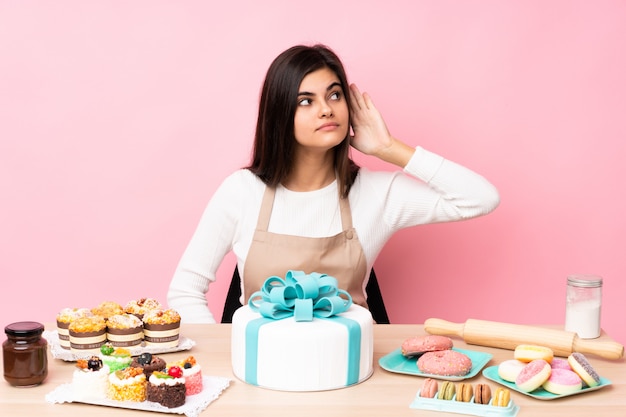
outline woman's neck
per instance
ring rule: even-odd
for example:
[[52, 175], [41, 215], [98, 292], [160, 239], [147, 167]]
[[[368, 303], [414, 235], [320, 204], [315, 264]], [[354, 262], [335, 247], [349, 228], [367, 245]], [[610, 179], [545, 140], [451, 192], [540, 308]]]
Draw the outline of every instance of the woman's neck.
[[331, 152], [327, 152], [324, 156], [320, 157], [309, 155], [299, 155], [294, 162], [292, 171], [282, 185], [289, 190], [301, 192], [318, 190], [327, 186], [333, 182], [336, 178], [336, 174], [334, 164], [334, 156]]

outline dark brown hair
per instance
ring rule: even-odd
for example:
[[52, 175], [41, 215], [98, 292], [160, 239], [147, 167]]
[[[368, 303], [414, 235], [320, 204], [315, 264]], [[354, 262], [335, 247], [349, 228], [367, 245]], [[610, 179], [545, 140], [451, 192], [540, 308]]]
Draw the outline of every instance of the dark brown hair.
[[[251, 164], [247, 168], [256, 175], [267, 185], [273, 187], [285, 180], [292, 170], [293, 156], [296, 141], [294, 133], [294, 121], [300, 84], [306, 75], [323, 68], [329, 68], [339, 79], [349, 110], [351, 102], [348, 100], [349, 88], [343, 65], [337, 55], [327, 47], [319, 44], [312, 46], [299, 45], [290, 48], [279, 55], [270, 65], [261, 91], [252, 160]], [[349, 129], [346, 138], [334, 148], [334, 164], [337, 172], [339, 189], [342, 196], [347, 197], [360, 168], [349, 157], [350, 145]]]

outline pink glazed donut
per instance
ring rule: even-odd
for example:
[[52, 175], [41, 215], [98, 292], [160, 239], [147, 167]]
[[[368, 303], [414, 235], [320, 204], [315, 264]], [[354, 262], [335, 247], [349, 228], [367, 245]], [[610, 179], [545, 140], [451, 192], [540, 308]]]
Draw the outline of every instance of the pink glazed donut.
[[548, 392], [559, 395], [574, 393], [582, 389], [582, 380], [575, 372], [565, 369], [553, 368], [550, 376], [546, 382], [541, 386]]
[[444, 350], [440, 351], [425, 352], [418, 360], [417, 365], [418, 369], [423, 373], [444, 376], [462, 376], [466, 375], [470, 372], [472, 365], [471, 359], [463, 353], [453, 350]]
[[542, 359], [535, 359], [524, 366], [515, 381], [516, 385], [521, 391], [530, 392], [542, 386], [543, 383], [547, 381], [551, 374], [552, 370], [549, 363]]

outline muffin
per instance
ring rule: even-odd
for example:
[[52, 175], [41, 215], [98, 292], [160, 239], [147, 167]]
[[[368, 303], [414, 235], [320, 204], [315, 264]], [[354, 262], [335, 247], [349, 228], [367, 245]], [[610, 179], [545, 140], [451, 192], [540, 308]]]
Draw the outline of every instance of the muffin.
[[107, 321], [107, 339], [114, 347], [130, 347], [140, 345], [143, 339], [143, 322], [133, 314], [118, 314], [109, 317]]
[[144, 332], [144, 339], [146, 346], [170, 347], [174, 347], [178, 346], [181, 319], [179, 313], [172, 309], [165, 310], [151, 310], [146, 313], [143, 318]]
[[185, 378], [181, 369], [177, 366], [173, 366], [163, 372], [159, 371], [154, 372], [149, 379], [147, 387], [147, 400], [156, 402], [168, 408], [172, 408], [179, 407], [185, 404], [186, 396]]
[[140, 368], [133, 368], [130, 367], [114, 372], [109, 375], [109, 382], [107, 392], [107, 398], [116, 401], [127, 401], [142, 402], [146, 400], [147, 381], [145, 376]]
[[166, 363], [163, 359], [153, 355], [150, 353], [146, 352], [133, 359], [130, 365], [132, 367], [142, 368], [148, 380], [154, 371], [162, 371], [166, 369]]
[[69, 326], [69, 338], [71, 351], [76, 354], [83, 356], [98, 353], [101, 346], [105, 344], [106, 340], [106, 323], [103, 317], [97, 316], [81, 317], [71, 322]]
[[111, 316], [124, 313], [123, 307], [119, 304], [115, 302], [111, 301], [104, 301], [97, 306], [91, 309], [92, 313], [95, 315], [103, 317], [106, 321]]
[[143, 298], [136, 300], [132, 300], [127, 303], [124, 309], [126, 313], [136, 315], [139, 319], [143, 319], [144, 314], [148, 311], [153, 310], [161, 310], [162, 308], [160, 302], [155, 299], [151, 298]]
[[93, 315], [89, 308], [63, 308], [57, 315], [56, 319], [58, 334], [59, 342], [60, 346], [64, 349], [70, 349], [69, 334], [69, 326], [71, 322], [79, 318], [84, 317], [88, 317]]
[[104, 365], [101, 359], [96, 356], [92, 356], [88, 359], [79, 359], [76, 363], [76, 368], [73, 373], [72, 381], [73, 397], [76, 400], [100, 400], [106, 398], [106, 393], [108, 384], [109, 370], [108, 366]]
[[103, 363], [109, 367], [111, 372], [115, 372], [119, 370], [122, 370], [130, 366], [132, 359], [130, 351], [127, 349], [119, 347], [114, 347], [110, 342], [103, 345], [100, 349], [101, 356]]

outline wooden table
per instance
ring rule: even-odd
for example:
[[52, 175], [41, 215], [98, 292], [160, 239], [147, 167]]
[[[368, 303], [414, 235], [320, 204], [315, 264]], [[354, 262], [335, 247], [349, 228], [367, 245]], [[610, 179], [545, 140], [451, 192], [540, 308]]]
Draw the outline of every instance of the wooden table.
[[[242, 382], [232, 375], [230, 361], [230, 325], [184, 325], [180, 333], [197, 342], [196, 346], [190, 351], [170, 353], [162, 356], [168, 362], [194, 355], [202, 366], [204, 375], [222, 376], [232, 379], [231, 385], [203, 412], [202, 416], [289, 416], [360, 416], [453, 416], [457, 414], [411, 409], [409, 405], [423, 382], [423, 377], [391, 373], [379, 367], [378, 362], [379, 358], [398, 348], [401, 342], [410, 336], [426, 334], [422, 325], [376, 325], [375, 333], [374, 373], [370, 379], [350, 388], [321, 392], [293, 393], [276, 391], [255, 387]], [[586, 355], [600, 375], [610, 380], [613, 384], [593, 392], [547, 401], [538, 400], [512, 391], [512, 399], [520, 408], [518, 416], [613, 416], [626, 414], [626, 364], [624, 358], [617, 360], [607, 360], [591, 355]], [[49, 357], [49, 376], [42, 385], [32, 388], [14, 388], [4, 381], [0, 381], [0, 416], [91, 416], [155, 416], [154, 412], [136, 411], [75, 403], [53, 404], [45, 402], [45, 395], [61, 384], [70, 382], [74, 364]], [[492, 366], [512, 357], [513, 351], [468, 345], [458, 338], [453, 338], [456, 347], [493, 353], [493, 358], [487, 366]], [[480, 375], [468, 380], [473, 383], [488, 382], [494, 390], [498, 385]], [[50, 324], [46, 328], [54, 331], [54, 326]]]

